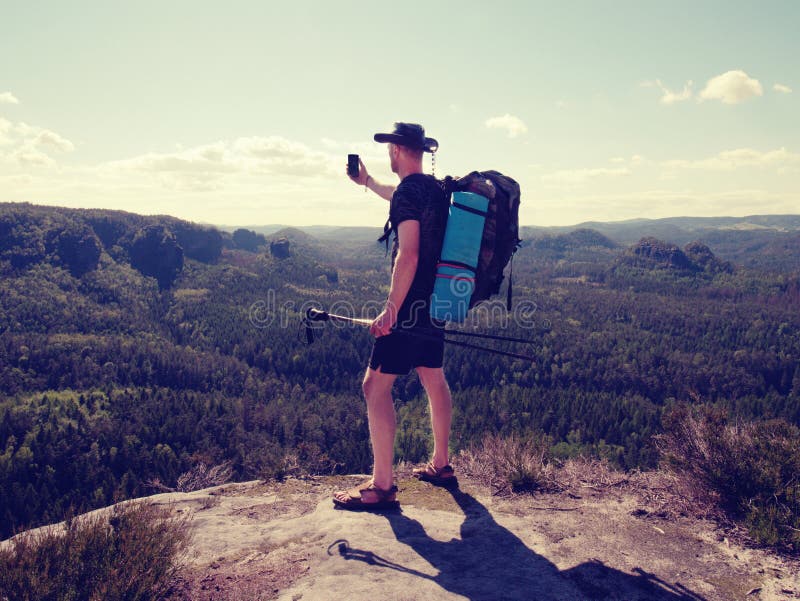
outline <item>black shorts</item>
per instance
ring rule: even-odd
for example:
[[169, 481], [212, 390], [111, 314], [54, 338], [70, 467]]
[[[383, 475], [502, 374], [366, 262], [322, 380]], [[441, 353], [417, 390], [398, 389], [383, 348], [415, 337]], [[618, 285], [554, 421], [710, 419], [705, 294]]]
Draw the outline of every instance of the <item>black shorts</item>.
[[375, 339], [369, 362], [369, 367], [374, 370], [379, 370], [383, 373], [401, 375], [408, 374], [411, 369], [418, 367], [441, 368], [443, 364], [444, 341], [442, 335], [437, 332], [427, 333], [423, 336], [410, 334], [413, 330], [397, 331]]

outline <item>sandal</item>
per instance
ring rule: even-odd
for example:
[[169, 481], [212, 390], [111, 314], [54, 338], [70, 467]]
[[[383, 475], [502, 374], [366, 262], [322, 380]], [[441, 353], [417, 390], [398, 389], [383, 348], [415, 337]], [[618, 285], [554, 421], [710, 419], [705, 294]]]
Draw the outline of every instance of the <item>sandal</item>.
[[438, 486], [452, 486], [457, 485], [457, 479], [452, 468], [449, 464], [437, 469], [432, 461], [421, 468], [414, 468], [413, 475], [420, 480], [431, 483]]
[[366, 510], [378, 510], [399, 509], [399, 503], [396, 499], [397, 487], [393, 485], [390, 489], [386, 490], [376, 487], [371, 480], [363, 484], [348, 490], [334, 493], [333, 501], [334, 505], [341, 509], [357, 511]]

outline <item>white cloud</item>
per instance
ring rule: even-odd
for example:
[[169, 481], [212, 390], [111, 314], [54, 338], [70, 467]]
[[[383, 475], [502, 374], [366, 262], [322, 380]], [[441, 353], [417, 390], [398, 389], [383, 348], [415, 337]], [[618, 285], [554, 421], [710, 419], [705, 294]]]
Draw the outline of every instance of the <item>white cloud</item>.
[[613, 157], [608, 160], [612, 163], [622, 165], [626, 164], [630, 167], [638, 167], [644, 164], [647, 160], [642, 156], [637, 154], [630, 157], [631, 158], [619, 157]]
[[777, 92], [787, 94], [792, 93], [792, 88], [786, 85], [778, 83], [777, 83], [773, 85], [773, 90]]
[[686, 82], [682, 91], [678, 92], [673, 91], [665, 86], [659, 78], [653, 81], [646, 81], [639, 85], [643, 87], [657, 87], [662, 91], [661, 104], [670, 105], [690, 99], [692, 96], [692, 89], [693, 82], [690, 80]]
[[9, 121], [0, 117], [0, 146], [5, 145], [12, 143], [12, 139], [11, 135], [13, 124]]
[[45, 128], [0, 117], [0, 201], [23, 201], [71, 206], [132, 210], [146, 214], [169, 214], [185, 218], [221, 223], [302, 223], [321, 215], [327, 223], [382, 224], [385, 220], [386, 203], [378, 204], [345, 176], [346, 152], [360, 152], [373, 175], [383, 181], [391, 181], [385, 145], [377, 144], [368, 135], [357, 144], [329, 139], [308, 145], [277, 136], [243, 137], [187, 147], [175, 145], [122, 160], [79, 164], [62, 164], [56, 160], [60, 152], [68, 152], [76, 147], [64, 136]]
[[520, 221], [524, 223], [535, 223], [539, 225], [569, 225], [584, 221], [610, 221], [640, 218], [661, 218], [678, 216], [743, 216], [755, 214], [773, 214], [796, 213], [800, 196], [795, 192], [777, 192], [756, 188], [738, 188], [734, 190], [705, 191], [687, 188], [678, 190], [664, 189], [653, 189], [622, 193], [615, 191], [587, 194], [563, 195], [559, 192], [539, 195], [535, 208], [521, 206]]
[[19, 104], [19, 100], [10, 92], [4, 92], [0, 94], [0, 104]]
[[184, 172], [188, 173], [209, 172], [230, 172], [236, 170], [231, 162], [225, 162], [224, 150], [214, 145], [205, 145], [175, 153], [167, 154], [150, 153], [129, 159], [107, 163], [108, 166], [144, 171], [159, 172]]
[[56, 161], [46, 154], [47, 150], [70, 152], [75, 149], [73, 143], [56, 132], [22, 122], [16, 123], [0, 118], [0, 148], [4, 147], [8, 149], [4, 152], [0, 152], [0, 164], [16, 164], [23, 167], [52, 167], [56, 165]]
[[102, 171], [119, 174], [138, 172], [148, 175], [167, 188], [191, 190], [215, 190], [226, 174], [234, 173], [237, 169], [232, 160], [226, 160], [224, 149], [219, 143], [201, 146], [172, 153], [150, 153], [129, 159], [107, 163], [99, 167]]
[[275, 136], [271, 137], [256, 137], [240, 138], [231, 143], [231, 151], [238, 163], [253, 172], [272, 174], [282, 174], [306, 177], [333, 176], [335, 172], [333, 165], [335, 160], [331, 155], [314, 150], [303, 144]]
[[661, 99], [662, 104], [670, 105], [690, 99], [692, 95], [691, 88], [693, 84], [691, 80], [684, 85], [682, 92], [674, 92], [665, 88], [663, 90], [664, 93]]
[[233, 142], [233, 149], [239, 154], [252, 157], [263, 160], [271, 160], [275, 159], [290, 160], [301, 159], [309, 155], [310, 151], [305, 145], [275, 136], [270, 137], [251, 137], [239, 138]]
[[709, 80], [699, 95], [700, 100], [719, 100], [726, 104], [738, 104], [751, 97], [763, 95], [763, 88], [759, 81], [749, 76], [742, 70], [731, 70]]
[[226, 178], [235, 176], [268, 175], [308, 178], [330, 177], [337, 174], [332, 156], [284, 138], [274, 137], [246, 137], [203, 145], [170, 153], [150, 153], [129, 159], [107, 163], [101, 167], [107, 171], [126, 172], [135, 171], [149, 174], [168, 187], [195, 190], [217, 189]]
[[56, 133], [49, 130], [42, 130], [37, 135], [32, 142], [34, 146], [49, 146], [57, 150], [64, 152], [70, 152], [74, 150], [74, 146], [73, 143]]
[[720, 152], [717, 156], [696, 160], [685, 160], [681, 159], [665, 161], [662, 165], [669, 168], [720, 170], [732, 170], [745, 167], [776, 168], [780, 170], [785, 170], [800, 166], [800, 154], [788, 151], [784, 148], [764, 152], [748, 148], [742, 148]]
[[528, 129], [525, 123], [519, 118], [508, 113], [502, 116], [492, 117], [485, 121], [485, 127], [492, 129], [498, 129], [505, 130], [509, 138], [514, 138], [522, 134], [527, 133]]
[[630, 170], [624, 166], [619, 168], [592, 168], [561, 170], [551, 173], [543, 175], [540, 178], [543, 183], [565, 185], [571, 185], [580, 184], [593, 179], [609, 177], [622, 177], [630, 175]]
[[50, 167], [55, 166], [55, 161], [50, 157], [44, 153], [36, 149], [29, 146], [22, 146], [9, 155], [12, 160], [17, 162], [20, 166], [45, 167]]

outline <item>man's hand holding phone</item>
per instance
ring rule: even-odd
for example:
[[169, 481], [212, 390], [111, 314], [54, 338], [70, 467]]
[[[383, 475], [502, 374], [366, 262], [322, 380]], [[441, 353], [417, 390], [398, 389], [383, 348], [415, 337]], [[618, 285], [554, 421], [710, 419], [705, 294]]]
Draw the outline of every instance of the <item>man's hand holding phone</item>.
[[348, 154], [347, 174], [351, 180], [359, 185], [365, 186], [369, 177], [370, 177], [363, 163], [357, 154]]
[[378, 182], [370, 176], [363, 162], [357, 154], [349, 154], [346, 173], [351, 180], [357, 184], [365, 187], [365, 191], [369, 189], [385, 200], [390, 201], [395, 190], [395, 186], [382, 184]]

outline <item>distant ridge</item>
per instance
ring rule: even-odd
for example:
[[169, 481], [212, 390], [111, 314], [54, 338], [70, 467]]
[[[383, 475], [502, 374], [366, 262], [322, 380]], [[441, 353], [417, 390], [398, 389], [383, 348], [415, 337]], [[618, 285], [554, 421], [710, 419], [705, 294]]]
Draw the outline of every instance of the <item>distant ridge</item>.
[[312, 225], [292, 226], [280, 224], [268, 224], [266, 225], [253, 225], [239, 226], [221, 225], [215, 226], [224, 231], [232, 232], [240, 228], [247, 229], [268, 236], [284, 230], [298, 230], [321, 240], [336, 240], [350, 242], [373, 242], [382, 234], [382, 228], [377, 226], [354, 226]]
[[[713, 217], [696, 217], [682, 216], [653, 219], [647, 218], [639, 218], [617, 221], [588, 221], [566, 226], [539, 226], [534, 224], [521, 226], [531, 237], [537, 232], [548, 232], [554, 234], [564, 233], [580, 229], [592, 229], [621, 244], [632, 244], [644, 236], [654, 236], [681, 244], [685, 244], [697, 238], [697, 232], [726, 231], [724, 230], [745, 231], [793, 232], [800, 231], [800, 214], [780, 214], [778, 215], [751, 215], [740, 217], [723, 216]], [[358, 226], [320, 225], [288, 226], [281, 224], [239, 226], [217, 225], [220, 229], [231, 232], [241, 227], [263, 234], [269, 235], [288, 227], [299, 229], [319, 239], [350, 241], [371, 241], [372, 237], [381, 233], [381, 227]]]
[[[715, 255], [724, 261], [768, 269], [782, 269], [787, 263], [787, 257], [800, 250], [800, 214], [782, 214], [778, 215], [752, 215], [740, 217], [723, 216], [715, 217], [692, 217], [684, 216], [655, 219], [641, 218], [610, 222], [590, 221], [570, 226], [522, 226], [520, 232], [524, 246], [531, 245], [537, 252], [558, 255], [565, 252], [600, 250], [613, 253], [618, 247], [629, 247], [644, 238], [653, 238], [683, 247], [691, 243], [699, 242], [713, 249]], [[307, 246], [319, 251], [332, 248], [331, 243], [342, 249], [359, 249], [368, 255], [378, 250], [376, 240], [382, 232], [381, 227], [324, 225], [298, 226], [289, 227], [276, 224], [246, 227], [251, 230], [269, 235], [285, 230], [304, 233], [313, 239], [306, 241]], [[234, 226], [218, 226], [224, 230], [232, 230]]]

